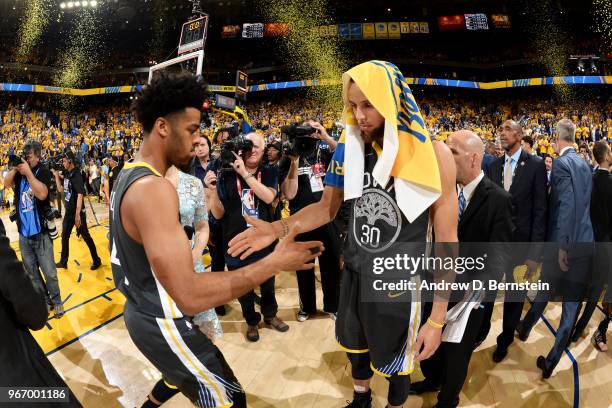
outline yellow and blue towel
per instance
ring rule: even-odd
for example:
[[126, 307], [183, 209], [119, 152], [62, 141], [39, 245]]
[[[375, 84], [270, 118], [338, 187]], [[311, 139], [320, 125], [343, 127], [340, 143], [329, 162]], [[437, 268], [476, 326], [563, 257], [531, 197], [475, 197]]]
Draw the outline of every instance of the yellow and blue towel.
[[429, 134], [415, 100], [403, 75], [396, 66], [388, 62], [374, 60], [361, 64], [342, 74], [344, 107], [343, 116], [345, 131], [339, 142], [325, 179], [327, 185], [344, 189], [344, 200], [361, 197], [363, 190], [364, 159], [364, 143], [361, 137], [361, 132], [348, 101], [348, 89], [351, 79], [355, 82], [369, 101], [385, 119], [383, 148], [373, 171], [373, 177], [379, 185], [387, 185], [390, 177], [394, 177], [397, 205], [411, 223], [438, 199], [441, 193], [441, 183], [437, 160]]

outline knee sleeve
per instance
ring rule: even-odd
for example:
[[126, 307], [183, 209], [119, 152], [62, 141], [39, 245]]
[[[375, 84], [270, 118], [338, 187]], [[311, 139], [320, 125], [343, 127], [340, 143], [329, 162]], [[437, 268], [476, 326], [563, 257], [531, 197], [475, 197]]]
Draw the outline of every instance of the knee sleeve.
[[394, 405], [400, 406], [405, 403], [408, 398], [409, 394], [410, 382], [410, 377], [407, 375], [402, 375], [394, 374], [392, 377], [385, 377], [389, 383], [388, 400], [389, 404]]
[[352, 378], [359, 380], [365, 380], [369, 379], [373, 376], [373, 372], [370, 367], [370, 362], [369, 353], [347, 353], [348, 358], [351, 363], [352, 373]]
[[167, 383], [163, 380], [159, 380], [156, 384], [151, 392], [153, 398], [163, 404], [180, 391], [176, 387], [171, 385]]

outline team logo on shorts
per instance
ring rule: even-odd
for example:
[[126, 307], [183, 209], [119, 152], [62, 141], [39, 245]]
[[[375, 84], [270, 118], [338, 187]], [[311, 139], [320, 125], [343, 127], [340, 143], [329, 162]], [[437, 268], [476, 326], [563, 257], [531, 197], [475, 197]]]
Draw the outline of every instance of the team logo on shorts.
[[400, 210], [395, 201], [385, 190], [371, 188], [365, 190], [360, 198], [355, 201], [354, 212], [355, 221], [353, 227], [353, 231], [354, 237], [359, 246], [370, 253], [375, 253], [383, 251], [390, 247], [396, 240], [400, 232], [402, 225], [402, 219]]

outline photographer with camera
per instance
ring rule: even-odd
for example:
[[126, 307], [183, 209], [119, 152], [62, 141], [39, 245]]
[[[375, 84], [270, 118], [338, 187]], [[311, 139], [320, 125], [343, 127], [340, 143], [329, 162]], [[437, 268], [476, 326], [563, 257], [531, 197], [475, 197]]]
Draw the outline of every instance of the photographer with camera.
[[[15, 213], [11, 220], [16, 222], [19, 235], [19, 246], [25, 267], [36, 286], [45, 292], [45, 284], [48, 291], [48, 301], [53, 307], [56, 318], [60, 318], [64, 313], [57, 276], [56, 266], [54, 262], [53, 247], [48, 226], [57, 233], [52, 220], [53, 216], [49, 201], [49, 186], [51, 182], [51, 174], [47, 166], [43, 165], [40, 161], [42, 146], [37, 140], [30, 140], [25, 143], [22, 157], [12, 155], [10, 160], [13, 167], [5, 177], [4, 182], [5, 188], [14, 188], [15, 202]], [[42, 281], [39, 271], [39, 266], [45, 276], [45, 282]]]
[[[229, 271], [249, 265], [271, 253], [274, 248], [274, 244], [255, 253], [243, 260], [229, 256], [227, 252], [227, 245], [231, 239], [248, 228], [244, 215], [268, 221], [272, 220], [273, 212], [271, 206], [277, 194], [278, 174], [275, 170], [262, 166], [264, 147], [264, 137], [256, 133], [250, 133], [243, 139], [239, 138], [226, 141], [222, 147], [218, 172], [209, 171], [205, 178], [212, 213], [222, 224], [225, 260]], [[281, 332], [286, 332], [290, 327], [276, 316], [278, 307], [275, 296], [275, 279], [272, 277], [260, 285], [261, 293], [261, 311], [264, 316], [264, 322]], [[248, 326], [246, 335], [248, 340], [253, 342], [259, 339], [258, 325], [261, 320], [261, 315], [255, 311], [255, 295], [253, 291], [239, 298], [244, 318]]]
[[[216, 219], [210, 210], [211, 204], [207, 201], [207, 206], [209, 209], [209, 219], [208, 219], [210, 235], [209, 240], [209, 251], [211, 258], [211, 271], [224, 271], [226, 266], [225, 259], [225, 245], [223, 239], [222, 221]], [[213, 138], [213, 143], [209, 153], [209, 161], [202, 181], [205, 186], [205, 177], [210, 170], [216, 174], [220, 164], [219, 158], [221, 147], [224, 142], [237, 136], [234, 127], [230, 128], [222, 128], [217, 131]], [[220, 316], [226, 315], [225, 305], [220, 305], [215, 308], [216, 313]], [[210, 195], [207, 195], [207, 200], [209, 200]]]
[[90, 269], [95, 270], [101, 266], [101, 260], [98, 256], [94, 241], [89, 233], [87, 225], [85, 208], [83, 204], [85, 193], [85, 188], [83, 178], [79, 168], [76, 167], [76, 158], [73, 152], [69, 150], [64, 155], [62, 162], [65, 171], [62, 176], [58, 170], [53, 170], [58, 191], [64, 193], [65, 205], [65, 215], [63, 220], [62, 239], [62, 248], [60, 261], [56, 265], [57, 268], [67, 269], [69, 253], [69, 242], [71, 233], [74, 226], [76, 226], [77, 231], [86, 243], [92, 256], [93, 263]]
[[[336, 143], [328, 134], [324, 127], [320, 123], [313, 121], [307, 121], [301, 126], [294, 125], [282, 127], [282, 131], [289, 138], [289, 144], [286, 144], [285, 155], [279, 164], [281, 176], [286, 175], [281, 185], [281, 191], [289, 202], [290, 213], [294, 214], [310, 204], [320, 201], [323, 190], [323, 178], [332, 156]], [[312, 231], [298, 235], [295, 240], [308, 241], [315, 238], [323, 242], [326, 249], [319, 258], [319, 263], [323, 296], [323, 310], [335, 319], [338, 307], [340, 271], [340, 261], [341, 245], [338, 230], [333, 222], [322, 226]], [[316, 298], [315, 275], [314, 269], [300, 271], [296, 273], [300, 300], [300, 309], [297, 314], [297, 320], [303, 322], [316, 313]]]

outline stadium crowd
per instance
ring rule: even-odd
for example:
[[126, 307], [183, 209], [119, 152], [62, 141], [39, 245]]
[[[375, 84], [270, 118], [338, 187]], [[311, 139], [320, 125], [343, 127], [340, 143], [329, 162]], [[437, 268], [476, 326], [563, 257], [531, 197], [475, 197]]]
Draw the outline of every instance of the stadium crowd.
[[[105, 173], [105, 158], [112, 156], [131, 158], [140, 145], [142, 130], [129, 111], [128, 106], [117, 105], [98, 107], [76, 114], [58, 110], [46, 110], [38, 106], [34, 108], [26, 104], [10, 103], [0, 107], [0, 172], [6, 172], [10, 155], [19, 153], [27, 139], [32, 138], [39, 140], [43, 147], [43, 155], [46, 159], [54, 157], [70, 146], [89, 175], [89, 159], [93, 160], [93, 167], [102, 170], [93, 173], [102, 180], [96, 183], [87, 177], [88, 185], [102, 186]], [[535, 154], [555, 157], [550, 142], [555, 123], [562, 118], [570, 118], [577, 128], [576, 134], [577, 142], [586, 154], [585, 159], [592, 163], [591, 151], [593, 143], [599, 140], [612, 138], [612, 102], [591, 102], [569, 106], [534, 98], [530, 98], [513, 105], [500, 103], [482, 104], [457, 98], [425, 98], [421, 100], [421, 108], [431, 137], [445, 142], [449, 134], [459, 129], [470, 129], [487, 142], [491, 153], [503, 154], [497, 137], [499, 128], [504, 119], [512, 118], [522, 125], [526, 140]], [[311, 120], [319, 121], [333, 137], [338, 138], [341, 132], [340, 122], [340, 112], [323, 108], [314, 100], [291, 99], [278, 102], [258, 102], [247, 104], [245, 108], [250, 128], [262, 133], [270, 141], [281, 139], [280, 126]], [[203, 135], [212, 141], [216, 130], [238, 125], [240, 117], [215, 111], [211, 115], [211, 126], [202, 128]], [[10, 193], [1, 186], [0, 203], [10, 202]]]
[[[181, 223], [192, 242], [192, 253], [197, 273], [207, 272], [200, 258], [207, 247], [211, 257], [211, 271], [233, 271], [249, 266], [273, 251], [273, 246], [264, 248], [243, 259], [229, 255], [228, 243], [248, 228], [243, 214], [269, 222], [282, 220], [321, 200], [323, 182], [342, 134], [341, 113], [309, 99], [293, 98], [270, 102], [250, 102], [232, 112], [205, 108], [206, 118], [200, 124], [201, 137], [194, 148], [190, 169], [172, 167], [165, 176], [178, 192]], [[123, 178], [117, 179], [119, 172], [128, 176], [139, 163], [126, 165], [141, 147], [146, 150], [145, 127], [125, 105], [96, 106], [75, 114], [39, 104], [12, 102], [0, 107], [0, 203], [5, 207], [18, 207], [16, 219], [23, 249], [34, 248], [27, 258], [31, 270], [40, 265], [49, 288], [48, 302], [58, 319], [64, 314], [56, 269], [68, 269], [70, 235], [73, 228], [90, 249], [93, 271], [104, 264], [87, 229], [83, 197], [92, 196], [112, 207], [110, 191], [121, 191]], [[563, 152], [572, 147], [577, 151], [575, 162], [582, 171], [586, 214], [598, 218], [598, 206], [591, 206], [591, 181], [606, 176], [604, 182], [612, 186], [608, 171], [612, 164], [612, 105], [609, 100], [594, 98], [586, 103], [569, 105], [536, 98], [507, 103], [427, 96], [420, 98], [420, 109], [431, 138], [446, 143], [456, 156], [463, 136], [480, 146], [469, 167], [476, 177], [468, 183], [457, 178], [461, 218], [463, 191], [484, 179], [504, 186], [505, 219], [513, 220], [510, 208], [517, 208], [517, 218], [531, 212], [530, 205], [542, 214], [548, 203], [559, 202], [559, 177], [552, 168], [557, 160], [557, 173], [567, 160]], [[348, 262], [339, 248], [346, 237], [347, 210], [343, 209], [325, 225], [300, 238], [325, 242], [326, 252], [319, 256], [324, 312], [334, 320], [338, 319], [340, 276]], [[587, 335], [587, 326], [604, 290], [604, 277], [580, 282], [588, 287], [589, 299], [580, 315], [581, 301], [567, 301], [563, 307], [572, 307], [572, 319], [562, 318], [563, 336], [558, 336], [548, 364], [541, 355], [536, 362], [548, 379], [558, 362], [558, 344], [572, 343]], [[247, 327], [246, 340], [258, 342], [260, 321], [282, 333], [290, 328], [278, 315], [274, 276], [260, 283], [260, 295], [250, 292], [238, 298]], [[456, 355], [469, 357], [462, 363], [454, 363], [467, 369], [470, 354], [488, 336], [493, 304], [485, 302]], [[410, 395], [453, 387], [452, 397], [456, 402], [466, 375], [458, 375], [455, 381], [434, 378], [442, 363], [434, 359], [421, 365], [426, 379], [411, 386]], [[523, 321], [508, 334], [505, 325], [492, 358], [497, 364], [506, 357], [516, 329], [524, 341], [547, 302], [539, 297]], [[300, 304], [296, 318], [300, 323], [317, 314], [314, 268], [297, 274]], [[217, 316], [225, 316], [225, 304], [196, 313], [193, 321], [213, 341], [224, 334]], [[53, 218], [61, 218], [63, 201], [62, 256], [56, 264], [51, 245], [38, 245], [36, 237], [56, 234]], [[608, 351], [606, 335], [611, 307], [606, 298], [602, 310], [606, 315], [592, 335], [592, 344], [601, 352]], [[518, 325], [523, 303], [504, 302], [504, 319], [510, 328]], [[317, 141], [301, 154], [295, 141], [299, 130], [282, 127], [295, 124], [311, 126], [301, 134]], [[40, 200], [37, 180], [49, 186], [49, 195]], [[524, 167], [522, 179], [514, 177], [511, 162]], [[246, 139], [234, 140], [232, 149], [220, 146], [241, 133]], [[602, 206], [612, 200], [605, 192], [600, 194]], [[58, 213], [46, 210], [49, 201], [57, 205]], [[227, 159], [228, 149], [230, 156], [238, 151], [249, 152]], [[534, 261], [521, 259], [530, 270]], [[38, 219], [30, 213], [41, 206]], [[505, 225], [507, 240], [514, 233]], [[50, 163], [39, 167], [39, 158]], [[453, 158], [465, 170], [462, 159]], [[547, 217], [540, 216], [538, 222], [543, 225]], [[532, 199], [520, 195], [527, 190]], [[514, 237], [517, 242], [529, 240]], [[543, 240], [543, 235], [531, 241]]]

